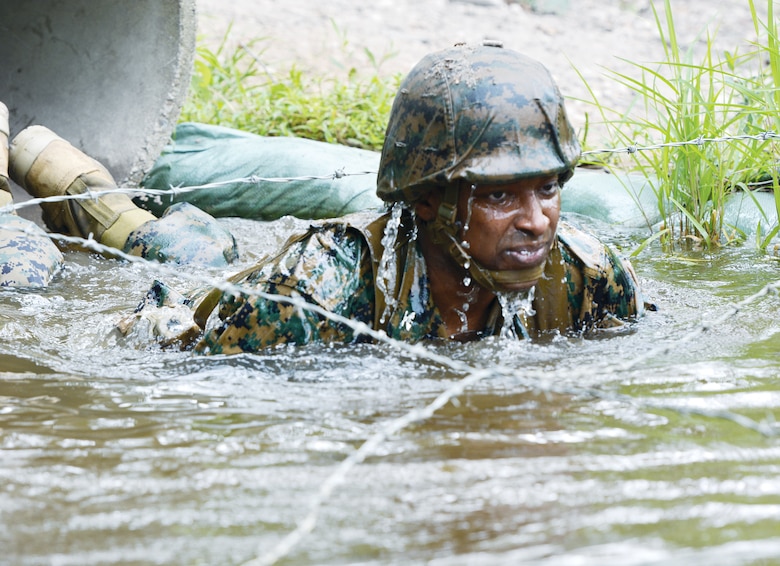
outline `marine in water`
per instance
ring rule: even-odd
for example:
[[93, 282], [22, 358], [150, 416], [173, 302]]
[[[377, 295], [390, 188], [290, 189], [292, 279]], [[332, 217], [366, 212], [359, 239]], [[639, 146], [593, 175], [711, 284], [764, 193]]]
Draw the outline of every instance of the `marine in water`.
[[306, 233], [292, 237], [278, 254], [235, 276], [231, 282], [261, 294], [233, 294], [203, 289], [184, 297], [158, 281], [135, 314], [121, 326], [128, 333], [136, 323], [152, 325], [163, 343], [176, 343], [204, 354], [250, 353], [276, 344], [322, 342], [348, 343], [369, 340], [354, 328], [317, 312], [267, 297], [273, 295], [303, 300], [326, 311], [385, 332], [392, 338], [414, 342], [425, 339], [471, 340], [498, 334], [529, 338], [552, 332], [587, 332], [595, 329], [620, 327], [645, 310], [637, 280], [630, 264], [591, 235], [560, 220], [560, 190], [573, 173], [581, 151], [565, 112], [563, 98], [546, 67], [522, 54], [492, 45], [459, 45], [424, 57], [402, 81], [392, 109], [378, 171], [377, 194], [389, 205], [385, 214], [361, 213], [313, 225]]
[[[621, 326], [644, 312], [642, 296], [631, 265], [590, 234], [560, 220], [561, 189], [573, 174], [582, 151], [566, 115], [563, 97], [547, 69], [537, 61], [498, 45], [460, 45], [425, 56], [402, 81], [392, 108], [377, 176], [377, 195], [388, 205], [385, 213], [366, 212], [314, 224], [305, 233], [292, 237], [278, 253], [230, 279], [243, 293], [201, 288], [184, 295], [157, 281], [136, 310], [118, 325], [122, 333], [155, 337], [158, 342], [209, 354], [251, 353], [277, 344], [352, 343], [371, 339], [343, 320], [358, 321], [397, 339], [413, 342], [428, 339], [467, 341], [497, 335], [528, 339], [548, 333], [584, 332]], [[122, 194], [47, 204], [43, 216], [51, 230], [94, 238], [132, 254], [168, 261], [228, 263], [236, 258], [235, 243], [209, 215], [182, 202], [159, 219], [140, 209]], [[115, 185], [105, 169], [44, 128], [32, 126], [11, 143], [11, 176], [34, 195], [77, 194]], [[318, 308], [302, 309], [300, 301]]]

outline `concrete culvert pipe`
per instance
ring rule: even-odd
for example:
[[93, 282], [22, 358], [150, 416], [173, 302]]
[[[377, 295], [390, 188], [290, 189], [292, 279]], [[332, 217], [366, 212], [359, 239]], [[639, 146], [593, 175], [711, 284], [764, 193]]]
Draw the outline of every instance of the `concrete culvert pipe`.
[[[196, 25], [195, 0], [0, 0], [0, 98], [9, 108], [12, 137], [22, 129], [33, 124], [45, 125], [106, 166], [120, 184], [136, 184], [158, 156], [174, 128], [188, 87], [195, 47]], [[23, 200], [27, 197], [15, 186], [14, 197]]]

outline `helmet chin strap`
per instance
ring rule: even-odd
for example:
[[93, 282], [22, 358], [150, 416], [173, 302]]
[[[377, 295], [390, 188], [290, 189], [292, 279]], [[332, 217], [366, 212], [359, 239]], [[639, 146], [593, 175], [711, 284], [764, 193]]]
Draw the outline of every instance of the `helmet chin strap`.
[[462, 266], [479, 285], [494, 292], [506, 292], [516, 285], [521, 284], [528, 286], [537, 282], [542, 276], [544, 269], [544, 263], [534, 267], [520, 270], [490, 270], [486, 269], [473, 259], [458, 240], [457, 235], [458, 228], [456, 222], [459, 186], [449, 185], [444, 190], [442, 200], [432, 227], [432, 235], [434, 243], [446, 245], [449, 254], [458, 264]]

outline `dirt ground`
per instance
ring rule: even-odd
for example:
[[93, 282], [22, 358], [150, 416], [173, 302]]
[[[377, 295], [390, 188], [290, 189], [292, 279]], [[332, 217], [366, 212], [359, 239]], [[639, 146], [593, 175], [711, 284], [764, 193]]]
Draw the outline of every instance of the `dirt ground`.
[[[662, 60], [664, 51], [652, 8], [653, 3], [663, 17], [663, 0], [251, 0], [198, 0], [200, 39], [213, 46], [225, 39], [231, 46], [256, 40], [252, 48], [266, 67], [284, 72], [293, 65], [308, 73], [342, 73], [351, 66], [365, 73], [377, 72], [367, 52], [371, 52], [381, 74], [405, 73], [425, 54], [463, 41], [478, 42], [487, 39], [503, 41], [504, 45], [538, 59], [550, 69], [567, 98], [569, 111], [575, 127], [582, 127], [587, 106], [576, 99], [590, 98], [580, 73], [603, 105], [620, 109], [629, 107], [631, 94], [605, 74], [606, 69], [637, 74], [625, 60], [644, 64]], [[700, 62], [708, 33], [715, 36], [715, 51], [746, 51], [756, 36], [747, 0], [670, 0], [680, 45], [694, 47], [694, 61]], [[760, 11], [766, 12], [766, 1], [756, 0]], [[531, 2], [557, 14], [530, 8]]]

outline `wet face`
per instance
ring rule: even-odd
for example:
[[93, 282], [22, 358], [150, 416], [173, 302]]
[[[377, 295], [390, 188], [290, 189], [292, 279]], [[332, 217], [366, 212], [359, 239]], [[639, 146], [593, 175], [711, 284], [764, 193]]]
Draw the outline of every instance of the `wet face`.
[[[560, 189], [557, 176], [545, 176], [525, 179], [506, 184], [494, 185], [470, 185], [464, 182], [459, 193], [458, 218], [462, 226], [460, 236], [468, 245], [467, 250], [473, 259], [487, 269], [493, 271], [508, 271], [529, 269], [544, 264], [554, 242], [560, 213]], [[508, 290], [518, 290], [532, 286], [534, 282], [523, 282]]]

